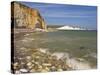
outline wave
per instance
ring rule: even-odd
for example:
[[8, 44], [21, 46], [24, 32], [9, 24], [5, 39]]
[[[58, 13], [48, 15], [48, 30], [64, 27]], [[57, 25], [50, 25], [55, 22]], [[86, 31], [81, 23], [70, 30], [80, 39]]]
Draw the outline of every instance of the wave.
[[57, 52], [52, 54], [58, 57], [58, 59], [61, 58], [66, 58], [66, 60], [67, 64], [75, 70], [85, 70], [83, 69], [87, 70], [85, 69], [91, 69], [92, 68], [89, 63], [90, 62], [86, 62], [84, 59], [80, 58], [74, 58], [70, 57], [70, 54], [69, 53]]

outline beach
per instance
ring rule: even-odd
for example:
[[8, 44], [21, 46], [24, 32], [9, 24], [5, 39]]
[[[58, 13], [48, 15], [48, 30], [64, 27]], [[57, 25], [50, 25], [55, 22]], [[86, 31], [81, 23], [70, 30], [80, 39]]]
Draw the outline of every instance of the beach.
[[[32, 59], [35, 59], [31, 56], [34, 54], [34, 51], [38, 51], [38, 53], [44, 53], [44, 57], [45, 57], [49, 55], [52, 56], [50, 57], [54, 56], [56, 61], [55, 62], [59, 64], [58, 60], [63, 59], [62, 62], [64, 59], [65, 64], [63, 64], [64, 66], [67, 65], [66, 71], [69, 70], [78, 70], [95, 69], [97, 66], [97, 55], [96, 44], [97, 42], [96, 31], [56, 31], [52, 32], [30, 32], [22, 33], [24, 32], [16, 33], [14, 36], [15, 40], [14, 41], [14, 54], [15, 62], [13, 63], [14, 65], [17, 61], [17, 66], [22, 64], [21, 63], [20, 61], [27, 60], [27, 56], [29, 56], [29, 59], [31, 59], [30, 63], [31, 61], [32, 63]], [[15, 71], [23, 73], [20, 69], [22, 69], [23, 71], [23, 68], [21, 66], [19, 70], [17, 70], [15, 70]], [[26, 72], [30, 72], [29, 69], [28, 69], [24, 67], [24, 69]], [[60, 70], [63, 71], [65, 71], [65, 69], [63, 70], [62, 66], [61, 68], [60, 66]], [[47, 68], [50, 69], [45, 71], [47, 72], [51, 72], [50, 68]], [[30, 71], [33, 72], [39, 72], [36, 70], [34, 71]], [[47, 58], [46, 61], [49, 61], [49, 58]], [[24, 66], [26, 65], [26, 61], [25, 61]], [[58, 65], [55, 71], [59, 70], [58, 69], [57, 70]], [[42, 72], [43, 69], [39, 71], [40, 72]], [[41, 58], [41, 60], [45, 60], [43, 59]], [[38, 63], [40, 63], [39, 60]], [[62, 65], [61, 62], [60, 65]], [[44, 62], [41, 64], [42, 65]], [[39, 54], [38, 56], [40, 56]], [[52, 66], [52, 63], [51, 64]]]

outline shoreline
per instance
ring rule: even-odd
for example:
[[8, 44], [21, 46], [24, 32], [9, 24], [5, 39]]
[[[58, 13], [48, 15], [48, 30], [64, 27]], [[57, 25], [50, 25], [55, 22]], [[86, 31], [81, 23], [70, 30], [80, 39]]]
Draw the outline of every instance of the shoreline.
[[[32, 59], [39, 59], [42, 63], [42, 60], [46, 60], [44, 61], [48, 62], [49, 59], [48, 58], [47, 56], [51, 57], [52, 59], [49, 61], [53, 60], [54, 57], [56, 61], [53, 61], [53, 63], [61, 63], [57, 61], [60, 59], [63, 59], [61, 60], [59, 61], [63, 62], [64, 59], [64, 63], [65, 61], [67, 66], [66, 70], [65, 69], [63, 70], [61, 65], [59, 70], [58, 65], [55, 71], [63, 71], [67, 71], [67, 69], [70, 70], [83, 70], [92, 69], [96, 69], [96, 66], [95, 68], [96, 64], [94, 67], [91, 66], [89, 62], [85, 62], [87, 61], [81, 58], [70, 57], [70, 54], [66, 52], [67, 53], [63, 52], [53, 52], [55, 53], [49, 52], [49, 50], [42, 47], [42, 48], [40, 47], [39, 49], [38, 47], [32, 50], [29, 50], [33, 48], [29, 47], [31, 48], [27, 48], [24, 46], [25, 47], [21, 46], [17, 49], [19, 50], [15, 50], [20, 54], [18, 55], [15, 57], [14, 56], [15, 60], [16, 61], [17, 59], [17, 62], [12, 63], [12, 65], [15, 67], [12, 67], [16, 70], [13, 72], [18, 73], [26, 73], [41, 72], [53, 72], [54, 70], [52, 71], [50, 66], [45, 68], [46, 69], [42, 68], [38, 70], [39, 69], [34, 69], [35, 64], [36, 65], [39, 67], [40, 65], [41, 67], [40, 62], [38, 62], [39, 64], [38, 66], [37, 63], [37, 61], [32, 62]], [[32, 30], [33, 31], [28, 30], [30, 31], [29, 33], [27, 29], [26, 33], [24, 28], [23, 30], [21, 29], [19, 29], [23, 31], [21, 31], [17, 30], [14, 34], [15, 34], [15, 38], [18, 38], [15, 40], [19, 40], [16, 42], [20, 43], [24, 43], [23, 46], [24, 44], [27, 45], [29, 41], [29, 46], [30, 44], [30, 42], [34, 40], [36, 40], [32, 37], [27, 37], [30, 36], [31, 32], [34, 33], [44, 33], [40, 31], [36, 31]], [[34, 53], [35, 50], [37, 52], [35, 57], [33, 54], [34, 54]], [[27, 66], [24, 68], [20, 66], [22, 66]], [[37, 56], [38, 52], [40, 55]], [[41, 57], [41, 53], [42, 55], [44, 57]], [[31, 67], [30, 65], [28, 65], [26, 64], [31, 64]], [[28, 61], [29, 60], [31, 61], [28, 62]], [[22, 61], [24, 60], [25, 62]], [[22, 55], [21, 53], [22, 51]], [[47, 58], [45, 58], [46, 56]], [[28, 59], [27, 61], [27, 59], [28, 57]], [[46, 64], [47, 66], [47, 62]], [[32, 65], [34, 65], [33, 67]], [[19, 41], [21, 42], [18, 42]], [[20, 49], [21, 48], [23, 49]], [[32, 69], [29, 69], [30, 68]]]
[[[24, 55], [23, 57], [17, 56], [14, 57], [14, 61], [16, 62], [12, 63], [13, 68], [12, 71], [14, 71], [15, 74], [25, 73], [29, 73], [42, 72], [52, 72], [59, 71], [63, 71], [74, 70], [70, 67], [72, 66], [69, 66], [66, 62], [66, 61], [63, 57], [59, 58], [55, 55], [51, 54], [49, 51], [42, 49], [32, 49], [34, 50], [30, 50], [32, 54], [28, 55]], [[25, 47], [23, 50], [25, 51]], [[28, 50], [27, 48], [26, 50]]]
[[39, 32], [49, 32], [47, 30], [36, 28], [38, 29], [34, 29], [22, 28], [15, 28], [10, 30], [12, 30], [12, 33], [16, 34], [17, 33], [31, 33], [34, 32], [32, 33]]
[[[37, 49], [33, 49], [31, 53], [33, 54], [31, 54], [27, 56], [27, 55], [22, 58], [23, 57], [16, 57], [14, 58], [18, 60], [21, 62], [15, 62], [13, 63], [13, 67], [15, 71], [14, 73], [18, 74], [21, 73], [26, 73], [41, 72], [50, 72], [59, 71], [63, 71], [78, 70], [82, 70], [95, 69], [91, 67], [89, 63], [90, 62], [87, 62], [83, 59], [79, 58], [75, 58], [68, 56], [70, 55], [69, 53], [59, 52], [50, 53], [47, 49], [39, 48]], [[22, 66], [27, 66], [27, 68], [23, 68]], [[55, 67], [52, 71], [51, 68], [53, 67]], [[34, 66], [38, 66], [37, 68]], [[40, 68], [38, 67], [43, 66]], [[23, 50], [25, 50], [24, 48]], [[26, 50], [28, 50], [27, 48]], [[24, 63], [23, 61], [24, 59]], [[18, 67], [20, 68], [17, 68]]]
[[83, 32], [88, 31], [96, 31], [97, 33], [97, 30], [64, 30], [52, 29], [53, 28], [49, 29], [49, 28], [46, 30], [38, 28], [34, 29], [22, 28], [15, 28], [10, 30], [12, 30], [11, 34], [12, 33], [16, 33], [14, 34], [19, 33], [29, 33], [42, 32], [50, 32], [63, 31], [85, 31]]
[[66, 52], [67, 53], [63, 52], [55, 52], [51, 55], [57, 56], [57, 59], [61, 59], [59, 58], [65, 59], [67, 63], [72, 69], [77, 70], [81, 70], [92, 69], [92, 68], [89, 63], [90, 62], [86, 62], [84, 59], [80, 58], [76, 58], [70, 57], [70, 54]]

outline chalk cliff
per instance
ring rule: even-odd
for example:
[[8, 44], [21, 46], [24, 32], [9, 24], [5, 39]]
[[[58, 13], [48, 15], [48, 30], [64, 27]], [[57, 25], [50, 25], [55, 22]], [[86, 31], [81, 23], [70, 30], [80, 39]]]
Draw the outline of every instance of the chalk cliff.
[[43, 17], [42, 17], [37, 9], [34, 9], [22, 4], [23, 3], [20, 3], [15, 1], [11, 3], [11, 22], [13, 26], [13, 27], [18, 28], [26, 28], [33, 29], [38, 28], [46, 30], [46, 25], [44, 20]]
[[78, 27], [66, 26], [68, 25], [57, 28], [59, 30], [87, 30], [82, 28]]

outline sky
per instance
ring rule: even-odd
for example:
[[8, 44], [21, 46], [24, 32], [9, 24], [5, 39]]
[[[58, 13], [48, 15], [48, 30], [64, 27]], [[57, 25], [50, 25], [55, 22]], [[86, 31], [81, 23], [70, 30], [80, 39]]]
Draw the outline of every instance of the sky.
[[76, 5], [60, 4], [43, 3], [25, 2], [21, 2], [21, 3], [30, 7], [33, 8], [37, 9], [40, 13], [41, 15], [44, 19], [47, 25], [60, 25], [64, 26], [65, 25], [74, 26], [90, 29], [97, 29], [97, 7], [95, 6], [88, 6]]

